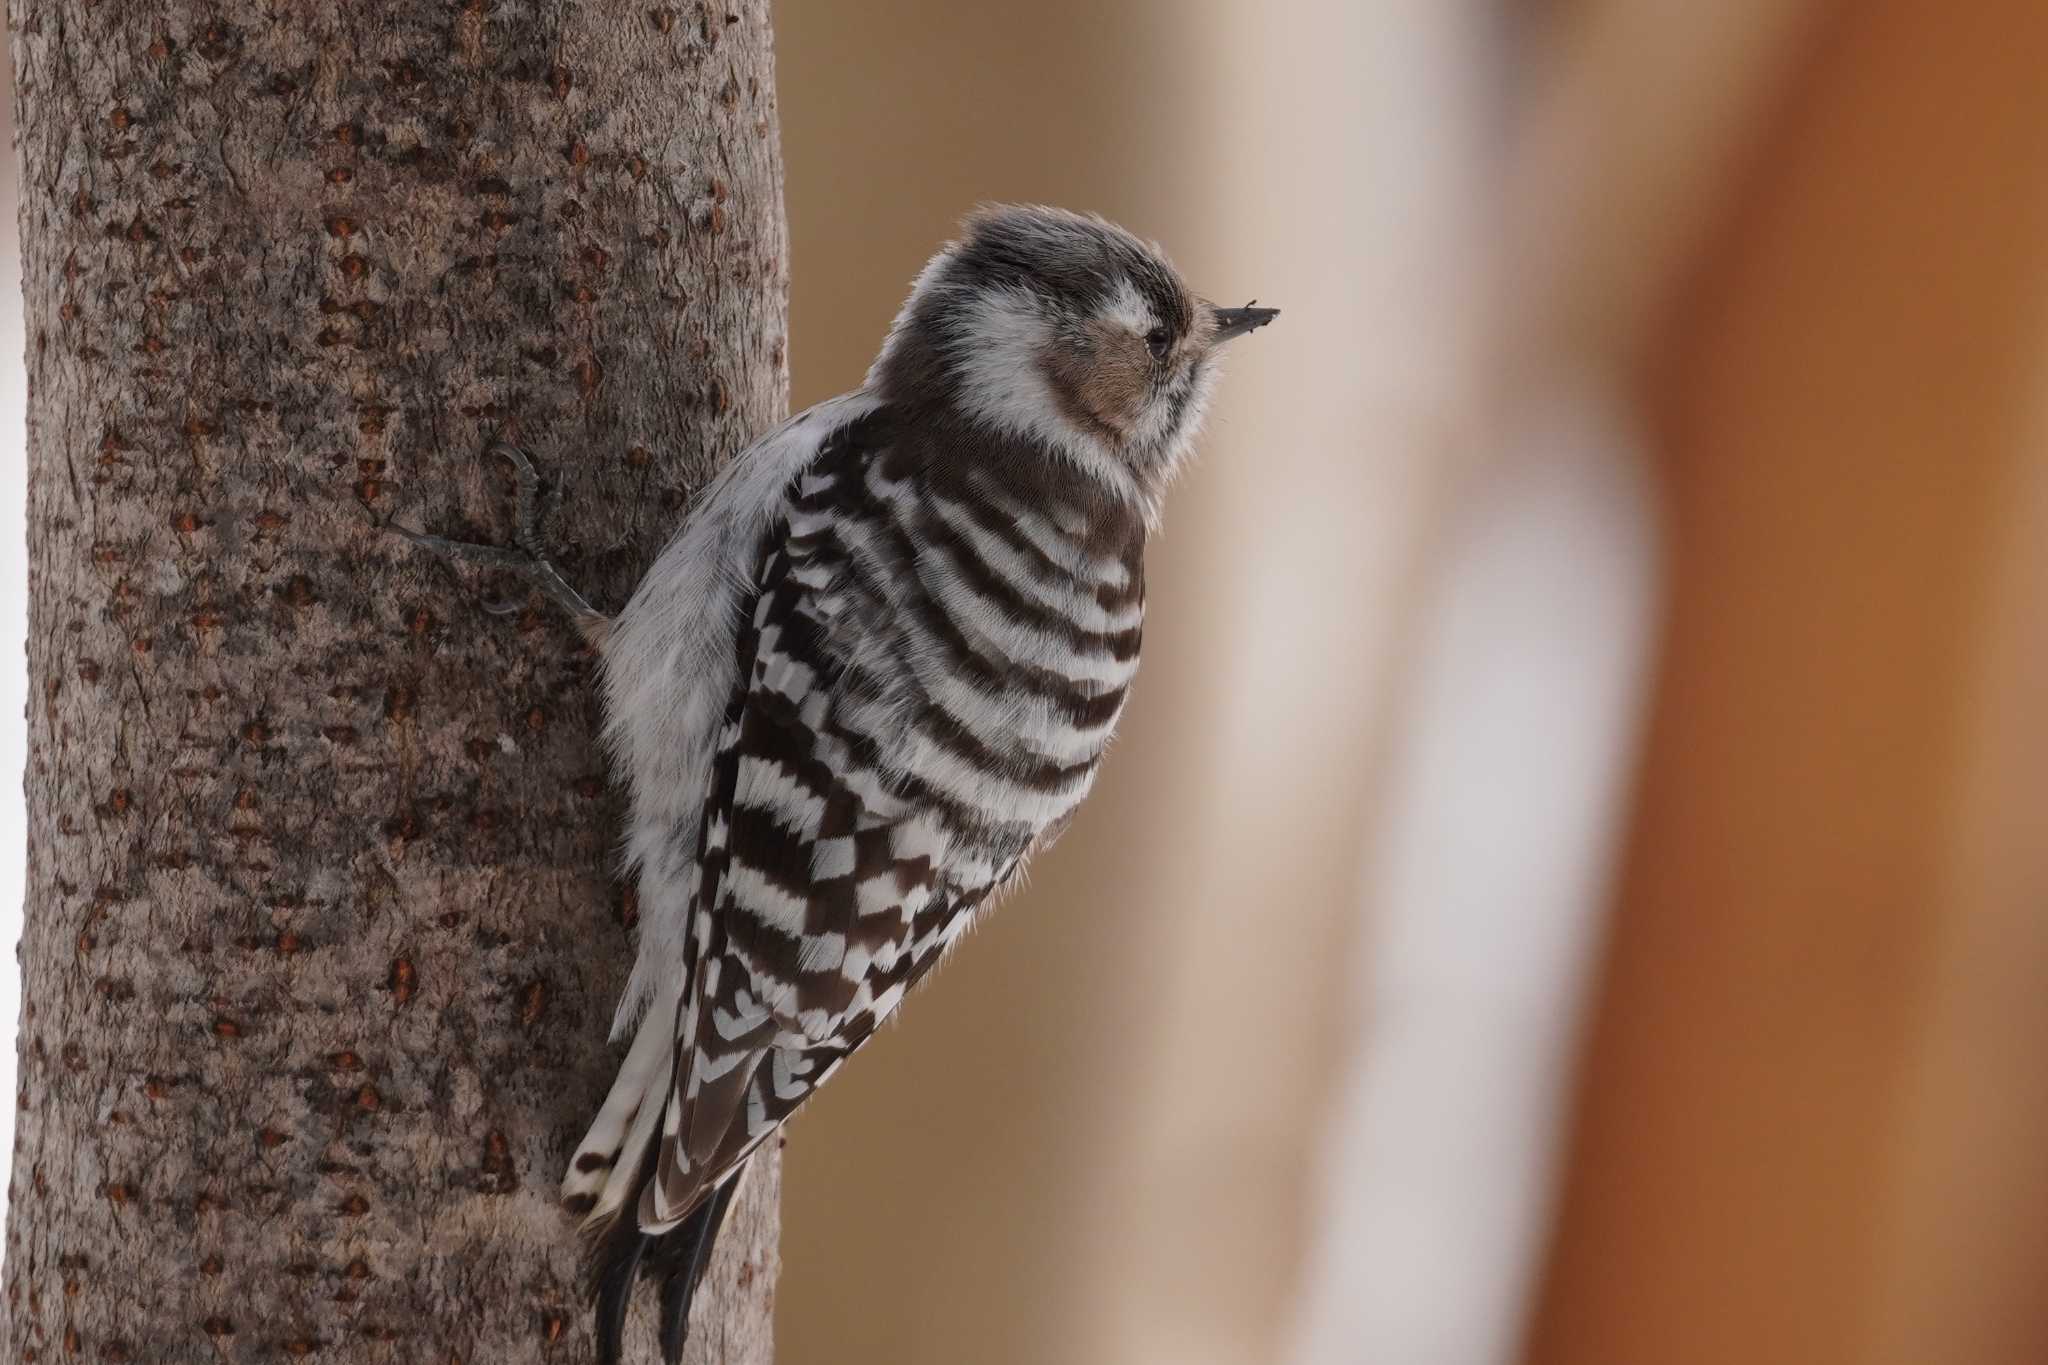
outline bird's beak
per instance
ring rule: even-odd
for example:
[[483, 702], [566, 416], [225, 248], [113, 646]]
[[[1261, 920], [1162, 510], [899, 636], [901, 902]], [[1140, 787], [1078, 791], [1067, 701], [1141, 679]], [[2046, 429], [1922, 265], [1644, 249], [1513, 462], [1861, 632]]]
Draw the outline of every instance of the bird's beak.
[[1279, 315], [1279, 309], [1259, 308], [1249, 304], [1239, 308], [1212, 308], [1216, 329], [1211, 339], [1211, 345], [1219, 344], [1235, 337], [1246, 334], [1267, 324]]

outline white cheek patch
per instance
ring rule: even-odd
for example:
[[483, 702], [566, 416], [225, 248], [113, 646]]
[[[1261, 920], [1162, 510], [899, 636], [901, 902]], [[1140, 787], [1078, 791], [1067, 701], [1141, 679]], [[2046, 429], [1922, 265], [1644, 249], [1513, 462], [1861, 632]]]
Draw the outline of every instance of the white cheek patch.
[[1008, 431], [1062, 443], [1080, 436], [1059, 415], [1057, 403], [1041, 367], [1040, 358], [1050, 342], [1049, 329], [1030, 299], [1019, 290], [989, 290], [970, 300], [956, 328], [954, 358], [963, 383], [963, 401], [977, 416]]
[[1051, 341], [1049, 326], [1032, 298], [1018, 289], [994, 289], [981, 292], [965, 302], [953, 338], [953, 357], [961, 383], [961, 402], [970, 415], [994, 427], [1051, 448], [1108, 487], [1133, 501], [1143, 502], [1142, 493], [1126, 464], [1099, 440], [1067, 420], [1043, 370], [1040, 358]]

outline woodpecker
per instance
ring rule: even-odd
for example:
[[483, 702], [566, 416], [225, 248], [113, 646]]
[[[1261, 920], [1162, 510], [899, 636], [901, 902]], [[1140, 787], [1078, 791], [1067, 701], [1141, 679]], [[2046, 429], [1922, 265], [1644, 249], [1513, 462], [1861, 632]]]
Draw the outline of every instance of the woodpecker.
[[601, 650], [606, 742], [632, 796], [626, 854], [642, 907], [637, 958], [612, 1031], [634, 1038], [613, 1086], [569, 1164], [560, 1197], [586, 1233], [599, 1359], [619, 1362], [628, 1300], [637, 1278], [656, 1281], [663, 1359], [679, 1361], [693, 1295], [747, 1159], [883, 1023], [1089, 792], [1139, 662], [1146, 539], [1202, 421], [1223, 344], [1273, 320], [1276, 309], [1216, 307], [1191, 291], [1161, 250], [1103, 219], [1035, 205], [979, 210], [921, 272], [861, 388], [802, 412], [756, 442], [719, 475], [615, 619], [593, 609], [547, 561], [534, 530], [538, 473], [517, 450], [519, 549], [467, 544], [396, 528], [423, 548], [516, 571], [563, 605]]

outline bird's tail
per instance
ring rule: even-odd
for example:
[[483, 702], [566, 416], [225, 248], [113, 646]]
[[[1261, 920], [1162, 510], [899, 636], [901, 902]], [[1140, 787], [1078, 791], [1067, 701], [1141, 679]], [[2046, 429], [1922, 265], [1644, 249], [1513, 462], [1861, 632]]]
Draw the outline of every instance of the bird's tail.
[[572, 1158], [561, 1188], [562, 1207], [581, 1220], [584, 1233], [594, 1242], [601, 1241], [608, 1225], [618, 1219], [622, 1210], [633, 1210], [646, 1177], [641, 1168], [673, 1085], [676, 994], [664, 991], [643, 1017], [609, 1094]]
[[625, 1323], [634, 1285], [641, 1276], [656, 1282], [659, 1311], [659, 1344], [665, 1365], [679, 1365], [687, 1334], [690, 1309], [744, 1168], [708, 1193], [679, 1224], [663, 1232], [643, 1232], [633, 1209], [614, 1219], [589, 1249], [585, 1281], [593, 1302], [597, 1355], [600, 1365], [621, 1365]]
[[673, 1090], [675, 998], [659, 999], [643, 1019], [613, 1087], [570, 1164], [562, 1186], [563, 1208], [581, 1218], [586, 1245], [585, 1279], [594, 1304], [598, 1360], [604, 1365], [618, 1365], [622, 1358], [625, 1321], [634, 1285], [643, 1274], [658, 1284], [660, 1346], [667, 1365], [679, 1365], [691, 1306], [742, 1171], [737, 1171], [709, 1191], [680, 1222], [655, 1233], [641, 1229], [641, 1195], [654, 1173], [661, 1117]]

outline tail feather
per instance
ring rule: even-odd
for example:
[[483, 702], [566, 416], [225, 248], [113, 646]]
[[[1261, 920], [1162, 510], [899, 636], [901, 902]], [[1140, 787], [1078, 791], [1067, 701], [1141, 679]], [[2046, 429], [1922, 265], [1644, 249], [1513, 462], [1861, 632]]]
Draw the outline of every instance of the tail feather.
[[640, 1231], [631, 1217], [616, 1219], [593, 1252], [590, 1264], [590, 1287], [595, 1303], [594, 1331], [600, 1365], [621, 1365], [625, 1320], [635, 1280], [648, 1249], [655, 1239]]
[[[674, 1228], [662, 1233], [643, 1232], [631, 1210], [613, 1218], [592, 1247], [586, 1266], [587, 1285], [595, 1307], [594, 1329], [599, 1365], [621, 1365], [626, 1319], [635, 1282], [643, 1276], [658, 1282], [660, 1348], [666, 1365], [679, 1365], [688, 1330], [689, 1313], [738, 1182], [737, 1175], [714, 1190]], [[643, 1184], [652, 1163], [643, 1157], [638, 1164]]]
[[679, 1365], [687, 1333], [690, 1308], [703, 1277], [738, 1182], [737, 1175], [713, 1191], [675, 1231], [661, 1238], [655, 1258], [648, 1263], [648, 1274], [659, 1280], [660, 1344], [665, 1365]]
[[608, 1097], [571, 1163], [561, 1188], [564, 1208], [581, 1217], [587, 1248], [584, 1274], [594, 1309], [594, 1329], [599, 1365], [622, 1365], [626, 1321], [634, 1286], [644, 1276], [658, 1285], [660, 1346], [667, 1365], [679, 1365], [691, 1306], [740, 1176], [728, 1165], [723, 1181], [677, 1209], [676, 1219], [648, 1227], [647, 1214], [665, 1135], [663, 1117], [675, 1106], [673, 1056], [675, 998], [671, 995], [647, 1014]]
[[674, 1044], [673, 1022], [675, 995], [670, 991], [648, 1011], [602, 1107], [573, 1157], [563, 1180], [561, 1198], [564, 1209], [586, 1220], [586, 1230], [598, 1232], [608, 1212], [624, 1206], [629, 1191], [636, 1196], [644, 1179], [626, 1156], [640, 1152], [659, 1114], [669, 1087]]

